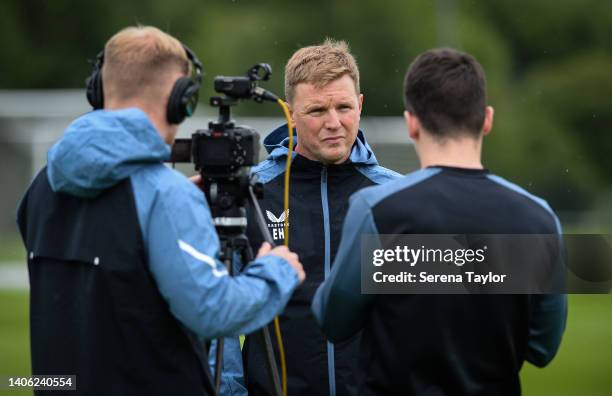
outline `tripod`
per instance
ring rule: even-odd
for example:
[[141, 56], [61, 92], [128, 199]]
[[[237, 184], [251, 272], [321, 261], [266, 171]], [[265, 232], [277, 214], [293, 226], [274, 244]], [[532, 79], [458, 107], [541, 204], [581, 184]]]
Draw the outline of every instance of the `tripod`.
[[[194, 162], [202, 178], [204, 190], [221, 244], [220, 255], [229, 273], [233, 275], [233, 259], [238, 254], [244, 264], [253, 260], [253, 254], [245, 234], [247, 224], [246, 205], [250, 204], [254, 211], [257, 225], [263, 237], [271, 246], [275, 245], [267, 227], [257, 199], [263, 197], [263, 186], [252, 178], [249, 173], [249, 167], [256, 164], [259, 152], [259, 134], [254, 130], [246, 126], [236, 126], [230, 117], [230, 108], [238, 103], [238, 99], [251, 97], [257, 101], [269, 100], [277, 102], [276, 96], [256, 86], [255, 81], [268, 79], [270, 72], [269, 65], [257, 65], [250, 69], [248, 78], [218, 77], [215, 81], [215, 90], [229, 95], [224, 97], [211, 97], [210, 102], [211, 106], [219, 108], [218, 120], [209, 122], [208, 129], [195, 131], [191, 139], [177, 140], [173, 148], [172, 162]], [[266, 366], [270, 374], [272, 393], [281, 396], [282, 392], [274, 351], [268, 327], [264, 327], [254, 334], [262, 339], [265, 348]], [[217, 339], [217, 346], [214, 385], [214, 395], [219, 393], [223, 355], [223, 338]]]
[[[233, 261], [235, 254], [239, 255], [243, 263], [247, 263], [253, 260], [253, 253], [247, 238], [244, 233], [246, 228], [246, 210], [240, 206], [237, 211], [245, 217], [214, 217], [215, 224], [221, 241], [221, 258], [229, 272], [233, 277]], [[278, 396], [282, 394], [280, 381], [271, 338], [267, 325], [258, 331], [264, 345], [266, 353], [266, 363], [274, 393]], [[265, 240], [274, 247], [274, 242], [265, 224], [265, 220], [257, 199], [257, 194], [262, 192], [261, 185], [250, 179], [248, 183], [248, 202], [254, 210], [257, 225]], [[223, 359], [224, 339], [219, 337], [217, 343], [214, 382], [217, 395], [220, 389], [221, 375]]]

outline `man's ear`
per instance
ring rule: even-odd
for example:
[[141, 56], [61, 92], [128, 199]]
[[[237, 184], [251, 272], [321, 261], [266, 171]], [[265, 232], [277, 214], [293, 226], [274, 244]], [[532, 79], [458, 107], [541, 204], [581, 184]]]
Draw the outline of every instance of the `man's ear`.
[[359, 114], [361, 114], [363, 104], [363, 100], [364, 98], [363, 94], [359, 94], [358, 99], [358, 104]]
[[285, 103], [288, 109], [290, 118], [293, 125], [295, 128], [295, 123], [294, 112], [293, 108], [289, 102], [287, 101], [285, 101]]
[[487, 106], [485, 109], [485, 117], [482, 130], [482, 135], [484, 136], [490, 133], [492, 129], [494, 116], [494, 110], [492, 106]]
[[413, 140], [418, 140], [420, 136], [421, 128], [420, 123], [417, 117], [412, 113], [406, 110], [404, 113], [404, 117], [409, 137]]

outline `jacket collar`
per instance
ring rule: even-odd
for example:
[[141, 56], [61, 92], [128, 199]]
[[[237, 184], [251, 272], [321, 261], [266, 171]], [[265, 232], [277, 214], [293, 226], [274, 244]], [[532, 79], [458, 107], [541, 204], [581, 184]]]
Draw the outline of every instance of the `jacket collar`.
[[[268, 160], [280, 161], [286, 157], [288, 152], [288, 144], [289, 140], [288, 133], [288, 125], [284, 124], [277, 128], [265, 137], [263, 144], [269, 154]], [[363, 131], [359, 130], [354, 144], [352, 148], [351, 153], [347, 162], [364, 165], [379, 165], [375, 155], [366, 140]], [[294, 149], [298, 143], [297, 135], [294, 130]], [[293, 159], [297, 155], [294, 150]]]

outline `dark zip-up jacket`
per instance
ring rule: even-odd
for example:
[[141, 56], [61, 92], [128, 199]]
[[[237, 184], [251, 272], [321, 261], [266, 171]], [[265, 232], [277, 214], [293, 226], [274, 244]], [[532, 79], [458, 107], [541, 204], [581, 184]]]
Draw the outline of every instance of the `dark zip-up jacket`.
[[[365, 187], [380, 184], [398, 178], [398, 174], [380, 166], [360, 130], [349, 158], [344, 164], [327, 166], [294, 153], [291, 172], [289, 213], [283, 213], [284, 174], [288, 150], [287, 127], [283, 126], [271, 133], [264, 142], [269, 154], [268, 159], [257, 166], [253, 171], [264, 185], [264, 197], [260, 202], [269, 230], [278, 245], [284, 242], [283, 223], [285, 216], [289, 216], [289, 248], [298, 253], [307, 275], [304, 284], [298, 288], [280, 318], [288, 371], [288, 394], [293, 396], [308, 395], [352, 395], [356, 391], [359, 335], [334, 346], [325, 339], [310, 310], [310, 306], [315, 290], [328, 275], [340, 241], [341, 229], [348, 207], [349, 197], [355, 192]], [[267, 394], [265, 390], [269, 377], [262, 363], [263, 353], [258, 342], [252, 337], [248, 337], [243, 351], [244, 355], [246, 384], [250, 395]], [[254, 247], [259, 246], [262, 239], [253, 219], [249, 220], [248, 235]]]
[[[344, 225], [343, 236], [332, 272], [316, 293], [312, 307], [315, 315], [330, 340], [341, 342], [362, 330], [361, 366], [364, 370], [360, 380], [359, 395], [451, 395], [474, 396], [497, 395], [520, 395], [519, 371], [525, 359], [538, 366], [546, 365], [556, 353], [565, 325], [567, 310], [566, 296], [557, 294], [433, 295], [429, 294], [393, 295], [361, 294], [361, 235], [383, 234], [561, 234], [560, 222], [546, 202], [515, 185], [483, 169], [469, 169], [437, 166], [419, 170], [384, 186], [367, 188], [354, 195]], [[552, 254], [547, 260], [555, 260]]]

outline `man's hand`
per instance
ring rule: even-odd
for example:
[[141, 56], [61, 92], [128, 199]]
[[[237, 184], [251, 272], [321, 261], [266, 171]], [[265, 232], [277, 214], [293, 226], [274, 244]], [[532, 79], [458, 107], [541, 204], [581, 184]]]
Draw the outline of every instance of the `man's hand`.
[[305, 273], [302, 265], [297, 254], [292, 252], [285, 246], [278, 246], [273, 249], [268, 242], [264, 242], [261, 246], [257, 254], [257, 258], [267, 255], [274, 255], [284, 259], [291, 265], [296, 272], [298, 276], [300, 283], [304, 282], [305, 277]]
[[200, 190], [204, 191], [204, 184], [202, 178], [200, 174], [197, 174], [190, 177], [189, 176], [189, 180], [195, 184]]

